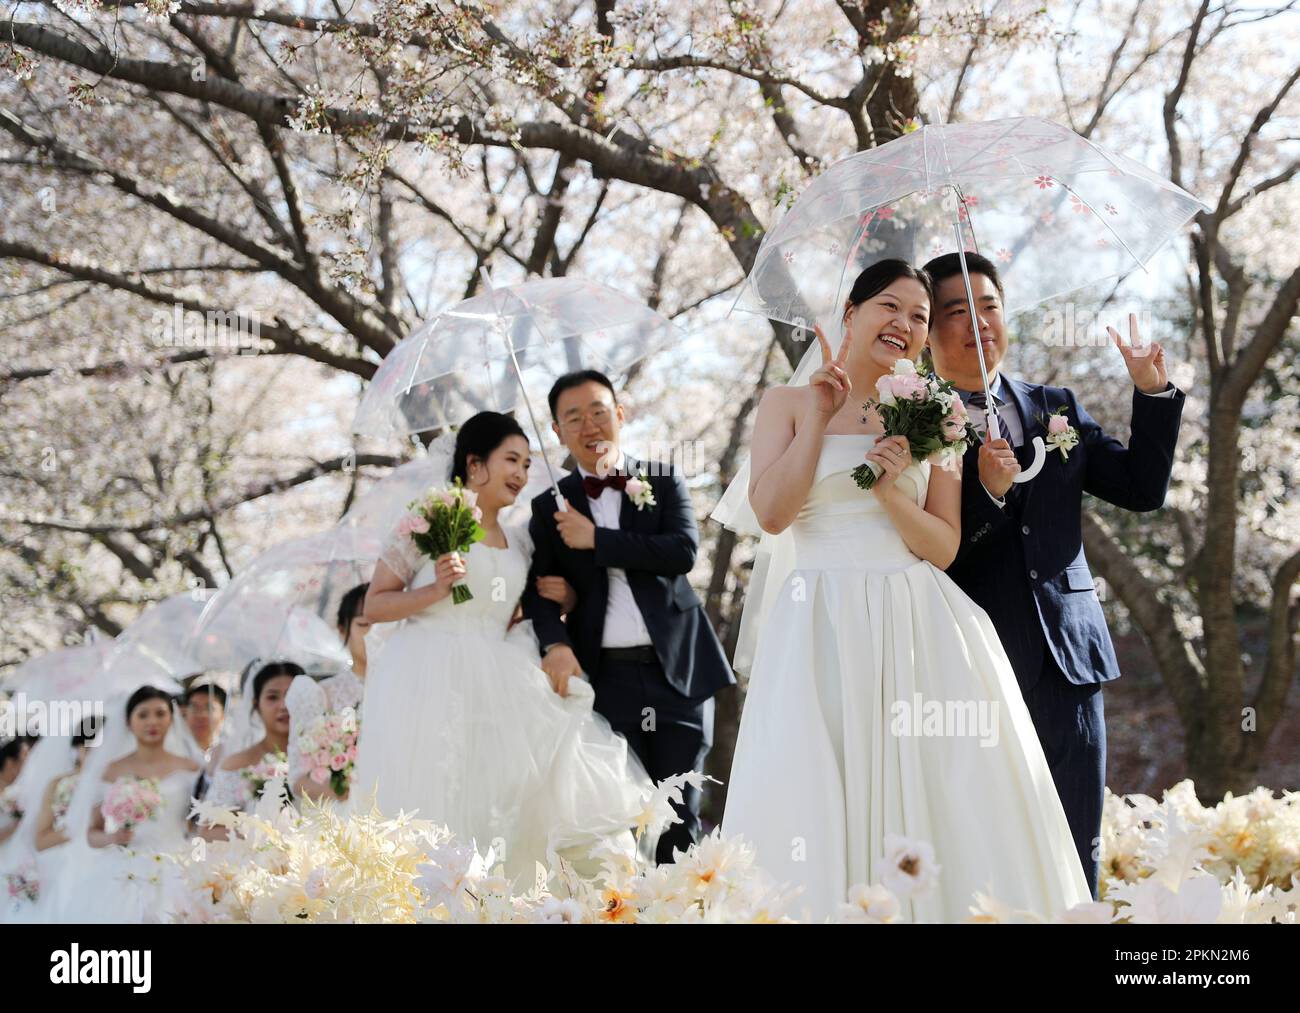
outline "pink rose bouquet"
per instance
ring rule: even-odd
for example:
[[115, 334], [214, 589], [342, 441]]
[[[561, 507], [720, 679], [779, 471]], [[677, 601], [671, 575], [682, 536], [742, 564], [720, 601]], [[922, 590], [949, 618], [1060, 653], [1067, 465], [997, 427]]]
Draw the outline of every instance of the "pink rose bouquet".
[[298, 749], [311, 766], [310, 778], [319, 785], [329, 783], [334, 793], [341, 798], [347, 794], [348, 786], [356, 761], [359, 729], [355, 711], [350, 707], [338, 712], [329, 712], [320, 716], [299, 734], [297, 742]]
[[[482, 517], [481, 509], [476, 506], [476, 494], [464, 488], [458, 478], [451, 488], [432, 490], [421, 499], [408, 504], [408, 513], [399, 521], [398, 532], [409, 537], [414, 545], [424, 554], [434, 559], [451, 552], [467, 552], [471, 545], [484, 537], [484, 532], [479, 523]], [[457, 604], [464, 603], [473, 597], [468, 587], [460, 582], [452, 586], [452, 601]]]
[[105, 829], [110, 833], [115, 833], [120, 829], [131, 829], [155, 817], [162, 802], [159, 781], [155, 778], [141, 778], [130, 774], [119, 778], [108, 787], [101, 810], [105, 823]]
[[[919, 375], [912, 360], [901, 358], [896, 361], [892, 372], [884, 375], [877, 382], [878, 399], [866, 403], [877, 411], [884, 424], [884, 437], [902, 436], [906, 438], [914, 461], [930, 460], [947, 471], [958, 471], [963, 455], [976, 437], [965, 408], [952, 383], [933, 376]], [[860, 488], [870, 491], [879, 476], [879, 466], [871, 461], [857, 467], [851, 475]]]

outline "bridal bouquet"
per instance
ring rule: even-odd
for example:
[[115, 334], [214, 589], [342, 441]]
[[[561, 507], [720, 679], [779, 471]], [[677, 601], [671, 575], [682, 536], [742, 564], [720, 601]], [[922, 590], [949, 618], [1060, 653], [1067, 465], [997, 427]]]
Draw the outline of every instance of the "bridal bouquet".
[[357, 755], [358, 725], [355, 711], [349, 707], [338, 712], [322, 714], [298, 735], [297, 747], [312, 767], [309, 777], [319, 785], [329, 783], [334, 793], [341, 798], [346, 794]]
[[55, 787], [51, 803], [53, 820], [53, 828], [60, 833], [64, 833], [66, 826], [67, 815], [70, 808], [72, 798], [80, 778], [79, 772], [63, 776]]
[[0, 815], [4, 816], [7, 821], [16, 823], [22, 820], [24, 813], [18, 798], [18, 790], [16, 785], [11, 785], [0, 793]]
[[282, 752], [267, 752], [256, 764], [242, 770], [241, 775], [248, 784], [250, 800], [260, 798], [267, 783], [274, 779], [286, 780], [288, 776], [288, 763], [286, 755]]
[[[448, 552], [467, 552], [471, 545], [485, 537], [479, 522], [482, 516], [481, 511], [476, 505], [476, 493], [463, 488], [458, 477], [452, 487], [444, 489], [433, 489], [421, 499], [413, 501], [408, 505], [408, 513], [399, 521], [398, 532], [410, 538], [415, 547], [434, 560]], [[467, 585], [459, 583], [452, 586], [452, 601], [457, 604], [467, 602], [473, 597]]]
[[108, 788], [101, 808], [107, 832], [114, 833], [121, 829], [131, 829], [155, 817], [162, 802], [159, 779], [137, 777], [132, 774], [117, 778]]
[[[907, 438], [913, 460], [917, 462], [929, 460], [948, 471], [958, 471], [964, 454], [976, 437], [965, 408], [952, 383], [933, 375], [923, 376], [917, 373], [914, 362], [904, 357], [895, 362], [892, 372], [884, 375], [877, 381], [878, 399], [866, 403], [877, 411], [883, 421], [885, 437], [901, 436]], [[875, 462], [867, 462], [854, 469], [852, 476], [860, 488], [870, 491], [882, 471]]]
[[39, 882], [37, 869], [34, 862], [28, 861], [15, 871], [7, 873], [5, 877], [8, 896], [11, 901], [23, 901], [34, 903], [39, 899]]

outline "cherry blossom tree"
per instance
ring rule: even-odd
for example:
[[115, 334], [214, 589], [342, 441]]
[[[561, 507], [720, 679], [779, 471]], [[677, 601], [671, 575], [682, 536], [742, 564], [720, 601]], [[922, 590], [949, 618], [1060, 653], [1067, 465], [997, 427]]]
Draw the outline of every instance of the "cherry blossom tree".
[[[682, 324], [690, 339], [629, 377], [630, 440], [698, 448], [692, 483], [703, 516], [744, 455], [753, 408], [764, 385], [782, 381], [807, 346], [787, 326], [725, 315], [769, 225], [813, 177], [837, 159], [934, 121], [1044, 114], [1162, 171], [1215, 206], [1196, 222], [1182, 280], [1161, 293], [1162, 320], [1192, 336], [1178, 343], [1190, 395], [1176, 485], [1166, 512], [1138, 518], [1099, 508], [1086, 530], [1088, 556], [1117, 599], [1108, 608], [1143, 631], [1181, 713], [1192, 774], [1209, 795], [1246, 787], [1295, 676], [1297, 523], [1287, 499], [1294, 467], [1296, 269], [1285, 243], [1295, 184], [1294, 7], [1078, 1], [1070, 4], [858, 2], [681, 4], [577, 0], [549, 4], [375, 1], [353, 5], [64, 0], [8, 4], [0, 35], [0, 126], [3, 130], [0, 324], [6, 337], [0, 395], [9, 434], [0, 461], [14, 493], [1, 514], [0, 591], [15, 613], [0, 665], [94, 626], [114, 633], [142, 603], [187, 585], [212, 587], [273, 541], [333, 522], [358, 490], [408, 453], [401, 444], [355, 444], [348, 432], [351, 409], [381, 358], [421, 320], [477, 290], [484, 265], [501, 282], [577, 271], [637, 294]], [[1070, 383], [1112, 428], [1116, 365], [1094, 349], [1073, 358], [1023, 338], [1014, 364], [1032, 378]], [[710, 616], [728, 639], [742, 603], [750, 548], [706, 521], [698, 574]], [[1241, 658], [1242, 609], [1268, 616], [1268, 657], [1248, 670]], [[722, 699], [713, 765], [724, 781], [742, 695]]]

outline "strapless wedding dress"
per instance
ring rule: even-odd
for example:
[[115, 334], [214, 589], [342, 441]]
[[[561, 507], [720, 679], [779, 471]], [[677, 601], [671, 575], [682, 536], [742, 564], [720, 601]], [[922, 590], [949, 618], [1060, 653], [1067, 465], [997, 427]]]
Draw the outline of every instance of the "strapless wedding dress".
[[[902, 904], [901, 918], [911, 921], [959, 921], [967, 916], [977, 890], [1047, 917], [1091, 899], [1060, 800], [1012, 669], [989, 617], [941, 571], [912, 553], [874, 495], [859, 489], [850, 476], [876, 437], [855, 434], [826, 436], [807, 500], [792, 526], [796, 562], [759, 636], [731, 772], [723, 824], [726, 835], [740, 834], [757, 847], [757, 861], [779, 881], [802, 886], [807, 913], [818, 921], [833, 913], [853, 884], [881, 883], [887, 834], [931, 843], [940, 869], [936, 890]], [[896, 482], [924, 505], [929, 464], [911, 465]]]

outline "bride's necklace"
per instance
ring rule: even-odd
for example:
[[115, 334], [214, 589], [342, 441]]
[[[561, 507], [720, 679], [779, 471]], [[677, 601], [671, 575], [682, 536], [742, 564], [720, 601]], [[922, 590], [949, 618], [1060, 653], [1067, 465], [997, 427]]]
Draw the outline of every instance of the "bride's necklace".
[[879, 429], [860, 430], [849, 432], [833, 432], [827, 431], [824, 435], [880, 435], [883, 430], [883, 424], [879, 418], [878, 414], [871, 409], [864, 406], [864, 410], [860, 416], [859, 421], [865, 426], [875, 422]]

